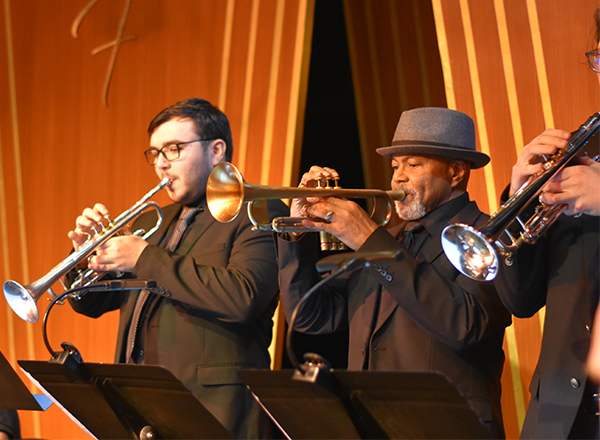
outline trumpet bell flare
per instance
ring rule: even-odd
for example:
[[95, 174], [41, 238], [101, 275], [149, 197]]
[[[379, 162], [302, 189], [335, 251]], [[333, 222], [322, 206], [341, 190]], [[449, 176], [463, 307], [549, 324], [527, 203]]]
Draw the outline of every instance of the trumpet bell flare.
[[243, 178], [237, 169], [230, 163], [224, 162], [217, 165], [213, 170], [208, 178], [206, 191], [207, 205], [212, 216], [217, 220], [221, 222], [229, 222], [236, 218], [239, 213], [244, 202], [244, 193]]
[[464, 275], [477, 281], [491, 281], [496, 277], [499, 264], [499, 260], [496, 252], [488, 240], [478, 231], [471, 226], [458, 224], [445, 227], [442, 236], [442, 246], [447, 257], [456, 269]]
[[30, 323], [36, 323], [39, 317], [39, 314], [36, 302], [29, 291], [17, 282], [9, 280], [5, 282], [3, 287], [5, 298], [13, 311], [22, 319]]

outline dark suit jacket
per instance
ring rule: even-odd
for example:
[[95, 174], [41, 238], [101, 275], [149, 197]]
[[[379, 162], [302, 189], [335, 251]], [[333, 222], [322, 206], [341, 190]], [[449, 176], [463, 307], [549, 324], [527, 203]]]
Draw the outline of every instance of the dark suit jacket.
[[20, 424], [18, 414], [16, 410], [6, 410], [2, 409], [0, 412], [0, 432], [6, 433], [10, 439], [21, 439]]
[[[599, 276], [600, 268], [599, 250], [600, 238], [600, 218], [588, 216], [577, 218], [562, 215], [536, 245], [522, 245], [511, 268], [502, 264], [496, 285], [503, 302], [515, 316], [523, 318], [533, 316], [542, 306], [546, 307], [541, 353], [530, 385], [531, 399], [520, 438], [557, 439], [567, 439], [574, 424], [580, 404], [584, 398], [593, 406], [592, 391], [585, 391], [588, 382], [585, 365], [591, 338], [590, 329], [600, 290]], [[587, 422], [599, 424], [595, 411], [585, 418], [577, 421], [578, 428]]]
[[[412, 371], [436, 371], [444, 374], [462, 393], [478, 416], [495, 437], [504, 437], [500, 400], [501, 389], [500, 380], [504, 359], [502, 345], [505, 327], [510, 324], [510, 316], [500, 301], [492, 284], [476, 282], [460, 274], [446, 258], [441, 246], [440, 235], [445, 225], [459, 222], [471, 224], [483, 222], [486, 218], [466, 194], [448, 203], [454, 204], [445, 222], [429, 228], [429, 234], [416, 259], [387, 231], [379, 227], [358, 251], [401, 250], [403, 254], [402, 260], [378, 270], [374, 268], [355, 270], [346, 279], [335, 279], [313, 295], [300, 311], [294, 330], [310, 333], [325, 333], [349, 326], [349, 370]], [[306, 237], [296, 242], [278, 239], [278, 255], [280, 271], [280, 288], [286, 316], [290, 317], [299, 300], [320, 278], [315, 269], [318, 248]]]
[[[272, 234], [254, 231], [245, 210], [231, 223], [218, 223], [207, 210], [198, 215], [175, 254], [158, 246], [165, 238], [169, 226], [179, 215], [182, 205], [174, 204], [163, 208], [164, 222], [160, 229], [148, 239], [149, 245], [143, 251], [132, 273], [139, 278], [155, 280], [159, 286], [171, 293], [170, 297], [159, 297], [152, 303], [149, 317], [143, 328], [145, 339], [144, 363], [162, 365], [171, 371], [232, 434], [239, 438], [259, 438], [264, 435], [258, 422], [264, 415], [238, 376], [239, 368], [270, 368], [268, 349], [272, 336], [272, 316], [277, 303], [277, 268]], [[89, 294], [78, 301], [71, 300], [71, 305], [78, 312], [94, 318], [112, 310], [121, 310], [115, 361], [126, 362], [127, 337], [138, 292], [116, 292]], [[146, 213], [133, 223], [132, 230], [142, 229], [149, 230], [155, 223], [156, 213]], [[278, 200], [269, 203], [270, 215], [289, 215], [286, 206]]]

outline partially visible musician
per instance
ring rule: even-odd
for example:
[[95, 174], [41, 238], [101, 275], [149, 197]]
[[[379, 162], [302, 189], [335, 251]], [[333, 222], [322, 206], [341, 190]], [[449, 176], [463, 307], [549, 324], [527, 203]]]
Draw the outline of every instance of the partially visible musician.
[[[546, 306], [541, 353], [529, 387], [531, 398], [521, 434], [522, 439], [598, 439], [599, 429], [597, 383], [588, 377], [586, 363], [590, 347], [591, 333], [600, 290], [599, 274], [600, 270], [600, 164], [590, 158], [599, 154], [599, 137], [595, 136], [584, 149], [588, 157], [583, 157], [578, 164], [564, 168], [545, 188], [541, 198], [548, 204], [563, 203], [569, 204], [567, 210], [535, 245], [523, 245], [517, 252], [514, 264], [510, 268], [502, 264], [500, 270], [501, 275], [495, 282], [504, 304], [516, 317], [529, 318]], [[541, 155], [549, 155], [566, 146], [571, 135], [565, 130], [547, 129], [525, 147], [513, 168], [509, 190], [505, 198], [511, 195], [533, 174], [541, 170]], [[597, 49], [588, 54], [590, 68], [597, 74], [600, 83], [600, 7], [595, 12]]]
[[18, 416], [18, 412], [15, 410], [0, 410], [0, 440], [8, 440], [19, 439], [21, 438], [19, 417]]
[[[268, 348], [272, 337], [272, 316], [278, 301], [277, 268], [273, 239], [270, 233], [253, 231], [251, 222], [245, 212], [229, 223], [218, 223], [207, 210], [205, 193], [208, 176], [215, 166], [224, 161], [231, 161], [233, 150], [229, 121], [221, 111], [205, 100], [192, 98], [177, 103], [160, 112], [149, 125], [149, 149], [142, 153], [160, 180], [168, 176], [170, 183], [166, 190], [173, 203], [163, 208], [164, 220], [160, 229], [146, 240], [134, 235], [113, 237], [103, 244], [88, 266], [95, 271], [120, 271], [142, 279], [150, 279], [171, 293], [168, 297], [136, 291], [89, 293], [79, 300], [69, 299], [74, 311], [94, 318], [113, 310], [121, 311], [115, 362], [162, 365], [173, 373], [236, 438], [254, 439], [271, 437], [270, 422], [238, 375], [240, 368], [270, 368]], [[68, 234], [76, 250], [109, 211], [103, 204], [97, 204], [87, 209], [76, 219], [75, 229]], [[150, 212], [139, 217], [132, 225], [132, 230], [143, 229], [147, 231], [156, 224], [156, 213]], [[269, 208], [272, 216], [286, 216], [290, 210], [280, 201], [271, 201]]]
[[[499, 299], [492, 283], [476, 282], [459, 273], [446, 258], [441, 246], [440, 235], [446, 224], [457, 222], [478, 224], [488, 219], [469, 198], [467, 186], [471, 168], [481, 168], [489, 162], [488, 156], [476, 150], [474, 123], [467, 114], [444, 108], [420, 108], [402, 112], [391, 146], [379, 148], [377, 152], [390, 160], [393, 171], [391, 187], [408, 193], [404, 201], [396, 201], [396, 211], [403, 222], [388, 229], [377, 225], [359, 205], [344, 198], [323, 198], [294, 199], [291, 206], [292, 217], [306, 215], [330, 221], [326, 224], [303, 220], [305, 226], [331, 233], [355, 251], [401, 251], [400, 261], [355, 270], [346, 278], [334, 279], [324, 285], [300, 310], [295, 330], [311, 334], [323, 334], [341, 330], [349, 330], [348, 369], [376, 371], [433, 371], [443, 373], [461, 392], [492, 438], [504, 438], [504, 431], [500, 401], [501, 389], [500, 379], [504, 362], [502, 346], [505, 327], [510, 325], [510, 316]], [[281, 296], [288, 319], [302, 296], [322, 278], [314, 268], [318, 257], [316, 234], [280, 234], [277, 241], [279, 259]], [[334, 169], [314, 166], [302, 178], [300, 186], [309, 186], [317, 180], [339, 177]]]

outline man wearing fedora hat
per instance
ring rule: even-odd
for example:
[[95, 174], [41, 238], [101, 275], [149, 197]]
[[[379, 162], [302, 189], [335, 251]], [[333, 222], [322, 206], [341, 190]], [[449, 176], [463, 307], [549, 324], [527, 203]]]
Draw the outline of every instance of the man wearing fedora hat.
[[[500, 381], [504, 360], [502, 345], [505, 327], [510, 324], [511, 318], [499, 299], [492, 283], [475, 282], [460, 274], [446, 258], [441, 246], [440, 235], [446, 225], [456, 223], [479, 225], [489, 218], [479, 210], [466, 191], [470, 169], [484, 167], [489, 161], [489, 156], [476, 151], [473, 119], [463, 113], [443, 108], [417, 108], [402, 113], [391, 145], [377, 149], [378, 153], [390, 159], [393, 167], [392, 188], [405, 190], [406, 199], [396, 202], [396, 210], [403, 222], [388, 229], [377, 225], [362, 208], [352, 201], [338, 198], [311, 198], [294, 199], [291, 205], [291, 216], [307, 216], [302, 225], [308, 228], [325, 231], [335, 236], [352, 249], [359, 252], [400, 251], [399, 261], [361, 268], [324, 284], [299, 310], [294, 330], [314, 334], [328, 333], [345, 328], [349, 330], [348, 370], [429, 371], [443, 373], [458, 389], [494, 439], [504, 437], [500, 400], [501, 388]], [[290, 317], [302, 296], [322, 278], [314, 266], [319, 257], [315, 234], [280, 234], [277, 240], [281, 294], [286, 316]], [[314, 186], [317, 180], [339, 177], [334, 169], [314, 166], [302, 178], [300, 186]]]

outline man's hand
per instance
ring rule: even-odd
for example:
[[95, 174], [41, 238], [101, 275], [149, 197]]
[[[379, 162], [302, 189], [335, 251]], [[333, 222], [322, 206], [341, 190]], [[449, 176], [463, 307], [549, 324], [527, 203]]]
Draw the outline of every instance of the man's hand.
[[[290, 208], [290, 216], [295, 217], [307, 217], [302, 222], [303, 226], [312, 230], [325, 231], [335, 236], [352, 249], [357, 250], [378, 226], [360, 206], [353, 202], [335, 197], [324, 198], [313, 196], [293, 199]], [[318, 180], [325, 186], [326, 179], [334, 180], [339, 178], [339, 174], [335, 169], [324, 167], [312, 166], [308, 172], [303, 175], [299, 187], [316, 188]], [[328, 222], [321, 222], [310, 219], [324, 219]]]
[[570, 133], [562, 130], [554, 129], [548, 129], [532, 140], [528, 145], [524, 147], [516, 163], [512, 169], [510, 191], [511, 196], [527, 181], [530, 176], [541, 171], [545, 159], [541, 156], [549, 156], [559, 149], [567, 146]]
[[317, 198], [308, 198], [307, 201], [311, 204], [305, 211], [311, 217], [324, 219], [329, 221], [329, 223], [316, 222], [308, 219], [302, 221], [303, 226], [312, 229], [326, 232], [335, 236], [353, 250], [359, 249], [366, 240], [375, 230], [378, 226], [360, 206], [354, 202], [344, 199], [330, 197], [325, 199]]
[[558, 173], [554, 177], [545, 187], [541, 198], [543, 202], [551, 205], [558, 204], [568, 204], [568, 208], [564, 212], [568, 215], [581, 214], [587, 214], [596, 216], [600, 216], [600, 163], [597, 162], [587, 157], [583, 157], [580, 161], [580, 165], [571, 166], [564, 168]]
[[[326, 180], [328, 179], [332, 180], [339, 179], [339, 175], [335, 169], [324, 167], [312, 166], [308, 172], [303, 175], [298, 188], [317, 188], [319, 180], [323, 186], [326, 186]], [[290, 217], [302, 217], [306, 215], [305, 210], [305, 206], [309, 204], [306, 197], [298, 198], [293, 199], [290, 208]]]
[[108, 209], [103, 205], [98, 203], [92, 208], [85, 208], [81, 215], [76, 218], [76, 226], [74, 230], [68, 232], [68, 237], [72, 240], [75, 251], [78, 251], [80, 246], [82, 246], [89, 238], [94, 236], [94, 234], [102, 229], [102, 222], [109, 213]]
[[89, 268], [95, 271], [102, 272], [112, 271], [131, 272], [134, 268], [142, 252], [148, 244], [145, 240], [140, 237], [133, 235], [126, 235], [122, 236], [116, 236], [111, 238], [102, 245], [97, 248], [96, 254], [89, 260]]

